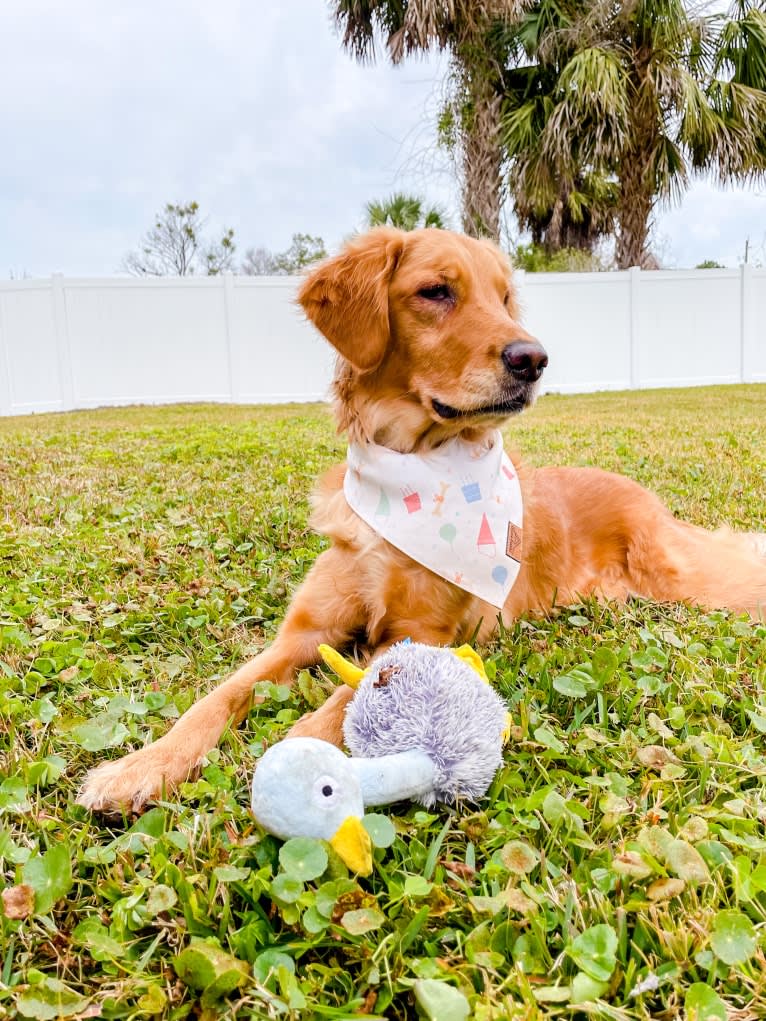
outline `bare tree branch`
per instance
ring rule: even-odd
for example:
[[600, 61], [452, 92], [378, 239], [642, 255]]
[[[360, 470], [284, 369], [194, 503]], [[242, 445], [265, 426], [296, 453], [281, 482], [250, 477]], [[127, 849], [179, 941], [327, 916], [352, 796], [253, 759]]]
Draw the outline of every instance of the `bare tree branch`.
[[123, 259], [122, 268], [133, 275], [144, 276], [192, 275], [197, 272], [207, 275], [215, 275], [232, 268], [235, 249], [233, 228], [227, 228], [219, 241], [205, 241], [204, 232], [207, 221], [201, 217], [198, 203], [193, 201], [185, 204], [167, 203], [161, 214], [157, 215], [154, 226], [144, 235], [138, 249], [130, 253]]

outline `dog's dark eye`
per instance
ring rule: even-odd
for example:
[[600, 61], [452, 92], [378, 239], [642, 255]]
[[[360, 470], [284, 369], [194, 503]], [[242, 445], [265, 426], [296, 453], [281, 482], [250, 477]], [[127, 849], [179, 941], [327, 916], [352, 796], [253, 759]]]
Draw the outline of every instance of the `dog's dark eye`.
[[438, 302], [449, 301], [454, 298], [454, 294], [451, 288], [445, 284], [440, 284], [421, 288], [417, 295], [428, 300]]
[[322, 794], [326, 797], [331, 797], [333, 793], [333, 788], [329, 784], [325, 784], [322, 788]]

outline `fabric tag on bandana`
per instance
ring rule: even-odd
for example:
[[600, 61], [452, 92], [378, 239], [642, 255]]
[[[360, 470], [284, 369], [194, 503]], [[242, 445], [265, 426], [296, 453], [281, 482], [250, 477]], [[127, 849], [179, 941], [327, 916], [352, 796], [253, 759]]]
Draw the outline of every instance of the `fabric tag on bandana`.
[[403, 454], [372, 443], [349, 445], [343, 493], [352, 509], [383, 538], [432, 572], [499, 608], [503, 606], [520, 570], [523, 514], [521, 489], [514, 467], [504, 451], [500, 432], [495, 430], [491, 443], [471, 443], [457, 437], [424, 454]]

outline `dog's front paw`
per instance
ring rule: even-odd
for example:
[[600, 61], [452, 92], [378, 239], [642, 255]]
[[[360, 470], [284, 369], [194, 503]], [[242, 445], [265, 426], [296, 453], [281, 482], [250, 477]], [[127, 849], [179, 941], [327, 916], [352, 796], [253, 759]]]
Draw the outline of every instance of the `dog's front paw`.
[[88, 773], [83, 783], [77, 798], [79, 804], [93, 811], [110, 815], [128, 812], [141, 812], [148, 802], [158, 799], [189, 778], [197, 768], [184, 756], [180, 756], [171, 749], [164, 747], [161, 740], [115, 761], [105, 763]]

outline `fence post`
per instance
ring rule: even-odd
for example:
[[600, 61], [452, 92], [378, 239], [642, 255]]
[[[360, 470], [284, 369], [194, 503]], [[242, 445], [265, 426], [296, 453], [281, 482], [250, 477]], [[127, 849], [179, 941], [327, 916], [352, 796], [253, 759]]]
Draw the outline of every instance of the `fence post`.
[[751, 264], [743, 263], [741, 267], [740, 310], [740, 357], [739, 374], [740, 382], [747, 382], [749, 378], [749, 358], [751, 347], [755, 345], [755, 318], [753, 308], [754, 289]]
[[59, 377], [61, 392], [61, 409], [65, 411], [74, 409], [74, 395], [73, 372], [68, 327], [63, 275], [55, 272], [52, 276], [52, 293], [53, 313]]
[[641, 277], [640, 267], [634, 266], [628, 270], [629, 274], [629, 345], [630, 367], [630, 389], [636, 389], [640, 388], [641, 379], [640, 374], [640, 340], [638, 326], [638, 300]]
[[233, 330], [234, 274], [228, 270], [222, 274], [223, 282], [224, 320], [225, 338], [230, 401], [236, 403], [238, 399], [238, 386], [234, 369]]
[[3, 296], [0, 291], [0, 417], [12, 414], [12, 408], [10, 382], [11, 377], [9, 363], [10, 341], [4, 331], [4, 319]]

